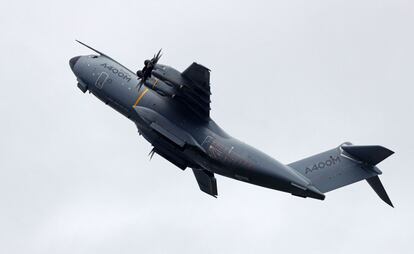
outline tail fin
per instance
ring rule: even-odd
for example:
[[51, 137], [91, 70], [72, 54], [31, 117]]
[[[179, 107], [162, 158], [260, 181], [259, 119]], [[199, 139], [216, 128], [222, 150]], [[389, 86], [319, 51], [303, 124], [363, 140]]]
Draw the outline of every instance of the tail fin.
[[366, 179], [370, 185], [381, 199], [388, 204], [393, 207], [393, 205], [386, 192], [378, 176], [383, 173], [375, 166], [380, 162], [394, 153], [390, 150], [381, 146], [358, 146], [348, 143], [344, 143], [338, 147], [330, 150], [290, 164], [288, 165], [309, 179], [316, 188], [325, 193], [338, 188]]

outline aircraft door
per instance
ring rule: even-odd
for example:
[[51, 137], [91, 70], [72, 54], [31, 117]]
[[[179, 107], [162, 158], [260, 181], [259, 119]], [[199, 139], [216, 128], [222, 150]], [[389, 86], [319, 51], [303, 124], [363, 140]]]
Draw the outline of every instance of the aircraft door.
[[95, 84], [96, 87], [100, 89], [102, 89], [104, 84], [108, 79], [108, 74], [106, 72], [102, 72], [99, 76]]

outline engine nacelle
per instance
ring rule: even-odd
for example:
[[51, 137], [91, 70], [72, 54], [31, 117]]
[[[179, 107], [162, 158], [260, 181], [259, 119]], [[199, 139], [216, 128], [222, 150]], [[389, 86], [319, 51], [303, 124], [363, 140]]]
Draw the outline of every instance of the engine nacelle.
[[147, 87], [155, 91], [159, 94], [163, 96], [174, 97], [176, 93], [176, 91], [174, 85], [167, 81], [165, 81], [165, 82], [159, 79], [152, 79], [150, 80], [146, 80], [145, 85]]

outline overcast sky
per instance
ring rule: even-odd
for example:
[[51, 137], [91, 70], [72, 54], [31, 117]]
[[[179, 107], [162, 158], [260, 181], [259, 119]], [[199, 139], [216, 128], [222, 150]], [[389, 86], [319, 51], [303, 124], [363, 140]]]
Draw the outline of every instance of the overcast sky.
[[[2, 1], [0, 20], [0, 85], [1, 140], [0, 150], [0, 253], [230, 253], [413, 253], [414, 225], [413, 183], [414, 77], [414, 3], [410, 1], [360, 1], [155, 1], [15, 1]], [[83, 94], [76, 86], [76, 80], [68, 65], [70, 57], [92, 52], [73, 41], [77, 38], [108, 54], [133, 70], [142, 68], [143, 60], [152, 56], [160, 47], [165, 52], [160, 62], [183, 70], [195, 60], [211, 69], [212, 118], [230, 134], [256, 147], [285, 164], [334, 147], [345, 141], [361, 144], [381, 144], [397, 152], [378, 166], [384, 173], [381, 179], [396, 208], [392, 209], [378, 198], [365, 181], [328, 193], [325, 201], [301, 198], [217, 176], [219, 195], [216, 200], [200, 191], [191, 170], [182, 171], [156, 155], [151, 162], [147, 155], [151, 147], [137, 132], [135, 125], [90, 94]]]

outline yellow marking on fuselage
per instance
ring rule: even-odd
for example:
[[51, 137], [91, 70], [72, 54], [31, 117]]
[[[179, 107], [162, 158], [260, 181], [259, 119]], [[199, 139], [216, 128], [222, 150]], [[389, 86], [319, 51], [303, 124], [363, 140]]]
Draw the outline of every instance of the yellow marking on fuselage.
[[153, 85], [152, 88], [153, 90], [155, 88], [159, 80], [160, 79], [156, 79], [156, 80]]
[[138, 97], [134, 105], [132, 106], [135, 107], [136, 107], [140, 101], [148, 91], [150, 89], [146, 88]]

